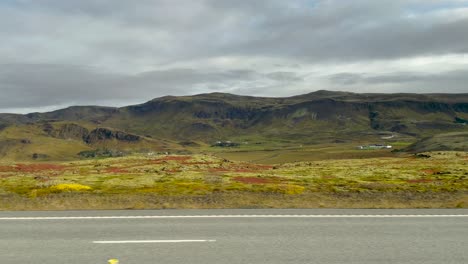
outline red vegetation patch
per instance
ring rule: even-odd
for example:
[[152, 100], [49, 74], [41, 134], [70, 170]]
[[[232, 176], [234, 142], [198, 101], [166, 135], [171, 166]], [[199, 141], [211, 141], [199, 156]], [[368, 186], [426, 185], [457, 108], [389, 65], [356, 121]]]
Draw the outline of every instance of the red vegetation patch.
[[264, 184], [269, 183], [272, 181], [268, 179], [267, 179], [252, 177], [241, 177], [240, 176], [232, 178], [236, 181], [247, 184]]
[[13, 172], [17, 171], [16, 167], [12, 166], [0, 166], [0, 172]]
[[51, 171], [62, 171], [66, 169], [67, 167], [62, 165], [48, 164], [17, 164], [15, 168], [16, 168], [16, 171], [25, 172], [32, 172]]

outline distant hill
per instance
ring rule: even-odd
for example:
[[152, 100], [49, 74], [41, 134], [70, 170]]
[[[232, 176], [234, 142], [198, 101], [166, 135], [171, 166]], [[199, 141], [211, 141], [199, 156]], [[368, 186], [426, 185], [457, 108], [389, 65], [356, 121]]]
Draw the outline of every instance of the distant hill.
[[438, 151], [454, 150], [461, 151], [468, 151], [468, 132], [453, 132], [451, 133], [440, 134], [422, 139], [409, 146], [403, 150], [410, 152], [417, 153], [421, 152]]
[[[72, 147], [78, 150], [86, 150], [102, 147], [129, 149], [185, 149], [178, 142], [196, 141], [210, 144], [218, 140], [257, 141], [284, 141], [311, 144], [327, 142], [349, 142], [379, 139], [379, 134], [386, 133], [402, 135], [416, 140], [443, 133], [467, 131], [466, 120], [468, 120], [468, 94], [362, 94], [346, 92], [319, 91], [303, 95], [283, 98], [252, 97], [221, 93], [202, 94], [191, 96], [168, 96], [157, 98], [142, 104], [118, 108], [93, 106], [77, 106], [46, 113], [33, 113], [24, 115], [0, 114], [0, 155], [22, 144], [14, 140], [30, 140], [33, 146], [36, 138], [63, 142], [55, 146], [70, 144], [77, 141], [81, 147]], [[142, 141], [136, 142], [126, 142], [119, 139], [122, 133], [137, 137]], [[101, 137], [106, 128], [111, 133], [111, 138]], [[48, 132], [43, 130], [44, 125], [53, 126], [53, 132]], [[23, 131], [17, 137], [13, 131]]]
[[173, 151], [179, 151], [182, 149], [178, 144], [164, 140], [160, 140], [132, 134], [117, 130], [108, 128], [94, 128], [88, 125], [84, 125], [63, 121], [47, 122], [49, 121], [40, 121], [36, 123], [21, 125], [10, 125], [0, 131], [0, 158], [7, 160], [65, 160], [77, 158], [80, 156], [85, 157], [112, 156], [116, 156], [135, 151], [158, 151], [162, 152]]

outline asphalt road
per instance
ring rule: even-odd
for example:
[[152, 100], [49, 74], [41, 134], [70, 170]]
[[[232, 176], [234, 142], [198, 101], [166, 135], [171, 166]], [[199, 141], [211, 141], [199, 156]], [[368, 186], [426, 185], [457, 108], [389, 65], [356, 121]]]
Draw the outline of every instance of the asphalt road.
[[468, 263], [468, 210], [162, 210], [158, 211], [80, 211], [58, 212], [0, 212], [0, 263], [82, 264], [105, 264], [109, 258], [119, 258], [120, 264], [191, 263], [209, 264], [238, 263], [252, 264], [317, 263], [416, 263], [433, 264]]

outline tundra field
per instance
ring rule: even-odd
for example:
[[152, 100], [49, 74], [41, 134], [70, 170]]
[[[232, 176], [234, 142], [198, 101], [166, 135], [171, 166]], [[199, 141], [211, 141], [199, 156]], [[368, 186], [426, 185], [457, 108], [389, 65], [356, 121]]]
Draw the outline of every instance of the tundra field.
[[440, 151], [414, 155], [404, 154], [387, 157], [323, 160], [277, 164], [258, 164], [241, 161], [232, 161], [218, 156], [201, 154], [187, 155], [134, 155], [118, 158], [85, 159], [75, 161], [22, 163], [0, 162], [0, 210], [7, 210], [111, 209], [204, 208], [468, 208], [468, 152], [444, 152]]

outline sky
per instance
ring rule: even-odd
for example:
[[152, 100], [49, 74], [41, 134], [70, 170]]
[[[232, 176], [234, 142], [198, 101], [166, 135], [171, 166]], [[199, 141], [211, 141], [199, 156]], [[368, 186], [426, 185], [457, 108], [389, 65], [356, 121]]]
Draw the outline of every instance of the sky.
[[419, 93], [468, 93], [468, 0], [234, 0], [38, 0], [0, 0], [0, 112], [21, 113], [49, 111], [73, 105], [94, 105], [121, 106], [140, 103], [166, 95], [187, 95], [215, 92], [224, 92], [243, 95], [281, 97], [308, 93], [319, 90], [384, 93], [404, 92]]

